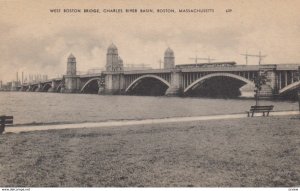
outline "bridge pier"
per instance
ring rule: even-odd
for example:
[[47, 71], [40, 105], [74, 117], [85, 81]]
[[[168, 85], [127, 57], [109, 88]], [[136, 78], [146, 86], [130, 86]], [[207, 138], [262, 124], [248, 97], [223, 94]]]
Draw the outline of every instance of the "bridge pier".
[[182, 74], [181, 70], [172, 70], [171, 77], [170, 87], [167, 90], [165, 94], [167, 96], [181, 96], [182, 94], [183, 89], [182, 86]]
[[52, 80], [51, 85], [51, 86], [48, 90], [48, 92], [56, 92], [57, 85], [59, 85], [54, 81], [56, 80]]
[[37, 89], [36, 88], [35, 92], [42, 92], [42, 89], [43, 87], [41, 83], [39, 83]]
[[18, 90], [22, 92], [26, 91], [26, 86], [22, 85], [20, 89]]
[[10, 91], [17, 91], [17, 82], [15, 81], [13, 81], [11, 87]]
[[65, 80], [64, 87], [62, 87], [62, 92], [65, 93], [78, 93], [80, 90], [80, 80], [79, 76], [75, 75], [65, 75], [64, 78]]
[[98, 93], [100, 95], [105, 94], [105, 88], [101, 86], [99, 86]]
[[263, 98], [271, 98], [275, 97], [278, 93], [277, 83], [276, 66], [277, 65], [261, 65], [258, 72], [265, 73], [267, 79], [266, 84], [265, 84], [261, 86], [261, 90], [259, 96]]
[[24, 90], [25, 92], [29, 92], [30, 88], [30, 85], [29, 85], [27, 86], [26, 86]]
[[99, 88], [98, 94], [105, 94], [110, 95], [123, 94], [125, 90], [125, 81], [124, 74], [122, 73], [117, 73], [109, 72], [111, 73], [107, 73], [105, 77], [105, 88]]

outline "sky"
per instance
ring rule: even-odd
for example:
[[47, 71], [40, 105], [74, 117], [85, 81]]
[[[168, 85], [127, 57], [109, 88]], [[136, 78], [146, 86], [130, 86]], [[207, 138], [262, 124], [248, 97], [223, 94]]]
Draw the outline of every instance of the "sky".
[[[104, 68], [106, 61], [107, 47], [113, 42], [118, 48], [119, 53], [125, 64], [145, 64], [155, 68], [159, 68], [159, 60], [163, 59], [164, 51], [169, 47], [175, 52], [175, 64], [186, 64], [195, 62], [192, 58], [196, 57], [214, 58], [216, 62], [229, 61], [234, 61], [238, 64], [245, 64], [245, 58], [241, 54], [248, 52], [250, 54], [258, 54], [260, 50], [266, 56], [262, 64], [277, 64], [300, 63], [300, 15], [298, 9], [300, 5], [300, 0], [254, 0], [250, 1], [244, 0], [230, 0], [226, 1], [216, 0], [163, 0], [92, 0], [88, 1], [80, 0], [30, 0], [26, 1], [20, 0], [0, 0], [0, 80], [6, 81], [16, 80], [16, 72], [23, 73], [26, 77], [30, 74], [47, 74], [50, 78], [66, 74], [66, 65], [68, 54], [73, 53], [77, 60], [77, 70], [83, 72], [95, 68]], [[102, 13], [65, 13], [63, 9], [99, 9]], [[179, 13], [179, 9], [213, 9], [215, 12], [201, 13]], [[123, 13], [103, 13], [103, 9], [122, 9]], [[156, 9], [174, 9], [176, 13], [159, 13]], [[251, 57], [248, 64], [258, 64], [258, 58]], [[152, 9], [154, 13], [140, 13], [139, 9]], [[125, 9], [137, 9], [138, 13], [126, 13]], [[49, 9], [60, 9], [61, 13], [51, 13]]]

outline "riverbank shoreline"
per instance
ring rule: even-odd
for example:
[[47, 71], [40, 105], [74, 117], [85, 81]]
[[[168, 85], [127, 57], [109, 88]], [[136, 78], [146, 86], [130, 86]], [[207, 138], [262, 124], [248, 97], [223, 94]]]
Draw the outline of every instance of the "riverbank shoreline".
[[242, 186], [251, 187], [288, 187], [300, 185], [299, 139], [300, 133], [298, 116], [280, 116], [211, 120], [178, 122], [174, 123], [146, 124], [109, 127], [68, 129], [23, 132], [17, 133], [8, 133], [0, 137], [0, 186], [14, 186], [45, 187], [49, 186], [60, 187], [79, 187], [92, 186], [103, 187], [107, 186], [112, 187], [162, 186], [185, 187], [193, 186], [198, 187], [238, 187]]

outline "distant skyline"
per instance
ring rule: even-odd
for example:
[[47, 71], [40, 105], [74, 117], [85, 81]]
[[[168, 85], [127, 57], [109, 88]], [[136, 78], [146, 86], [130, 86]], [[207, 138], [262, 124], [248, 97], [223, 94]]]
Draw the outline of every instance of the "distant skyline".
[[[125, 64], [146, 64], [154, 68], [159, 68], [159, 59], [163, 60], [164, 52], [168, 47], [172, 48], [175, 54], [175, 64], [195, 63], [190, 58], [197, 56], [215, 58], [214, 62], [234, 61], [238, 64], [245, 64], [245, 58], [241, 54], [247, 53], [256, 54], [260, 51], [268, 56], [261, 63], [270, 64], [300, 63], [300, 18], [299, 13], [300, 1], [294, 0], [283, 1], [279, 0], [255, 0], [251, 1], [239, 0], [220, 1], [196, 0], [186, 1], [182, 0], [162, 1], [154, 0], [150, 1], [142, 0], [119, 0], [111, 1], [105, 0], [85, 1], [81, 0], [69, 1], [40, 1], [34, 0], [25, 1], [17, 0], [13, 1], [1, 0], [0, 5], [1, 16], [0, 21], [0, 79], [6, 82], [16, 79], [16, 72], [28, 74], [46, 74], [50, 77], [65, 74], [68, 54], [73, 53], [77, 60], [77, 70], [86, 71], [91, 68], [104, 68], [106, 61], [106, 54], [107, 48], [112, 42], [117, 46], [119, 53]], [[102, 11], [106, 9], [152, 9], [155, 13], [51, 13], [50, 9], [98, 9]], [[179, 13], [177, 9], [213, 9], [213, 12], [201, 13]], [[176, 13], [158, 13], [156, 9], [174, 9]], [[248, 58], [249, 64], [258, 64], [258, 58]]]

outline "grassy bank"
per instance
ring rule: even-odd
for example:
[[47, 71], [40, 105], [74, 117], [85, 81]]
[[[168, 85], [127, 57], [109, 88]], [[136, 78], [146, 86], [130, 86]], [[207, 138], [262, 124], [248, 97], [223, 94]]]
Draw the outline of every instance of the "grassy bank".
[[107, 186], [226, 186], [300, 186], [300, 121], [291, 117], [257, 117], [244, 119], [207, 121], [171, 124], [105, 128], [39, 131], [16, 134], [7, 134], [0, 136], [0, 186]]

